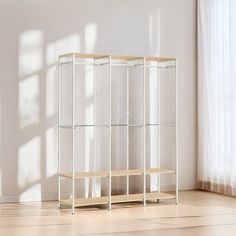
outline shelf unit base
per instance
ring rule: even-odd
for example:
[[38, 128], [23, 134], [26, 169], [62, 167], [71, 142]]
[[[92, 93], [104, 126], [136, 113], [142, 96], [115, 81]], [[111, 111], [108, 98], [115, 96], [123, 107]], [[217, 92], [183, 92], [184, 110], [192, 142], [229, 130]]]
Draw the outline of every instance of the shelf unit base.
[[[107, 196], [101, 196], [101, 197], [81, 198], [75, 199], [75, 207], [87, 206], [94, 205], [101, 205], [108, 204], [109, 202], [109, 197]], [[111, 203], [117, 203], [134, 202], [143, 201], [144, 195], [143, 193], [138, 193], [140, 194], [119, 195], [113, 195], [111, 198]], [[175, 195], [169, 193], [159, 192], [149, 192], [151, 193], [146, 193], [146, 200], [152, 200], [171, 199], [175, 199]], [[59, 202], [63, 205], [72, 206], [72, 199], [68, 199], [64, 200], [62, 200]]]

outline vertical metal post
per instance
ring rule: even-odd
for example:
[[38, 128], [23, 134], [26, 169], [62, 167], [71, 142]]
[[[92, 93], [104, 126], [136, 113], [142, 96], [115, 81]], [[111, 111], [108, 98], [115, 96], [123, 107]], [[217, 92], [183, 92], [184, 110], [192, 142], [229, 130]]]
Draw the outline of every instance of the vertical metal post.
[[145, 56], [143, 59], [143, 205], [146, 206], [146, 65]]
[[[158, 120], [159, 124], [158, 129], [158, 168], [162, 167], [161, 166], [161, 79], [160, 74], [159, 63], [157, 60], [157, 69], [158, 85], [158, 105], [159, 103], [158, 111]], [[159, 172], [158, 177], [158, 191], [160, 194], [161, 190], [161, 175]]]
[[178, 76], [178, 62], [176, 58], [175, 63], [175, 76], [176, 84], [175, 82], [176, 90], [176, 123], [175, 121], [176, 125], [176, 204], [178, 204], [178, 188], [179, 190], [178, 181], [178, 167], [179, 149], [179, 101], [178, 103], [179, 96], [178, 89], [179, 91]]
[[60, 204], [61, 198], [61, 178], [60, 174], [61, 170], [60, 159], [60, 58], [58, 59], [57, 68], [58, 85], [58, 124], [57, 128], [58, 142], [57, 147], [58, 153], [58, 208], [62, 207], [61, 206], [61, 202]]
[[75, 167], [74, 169], [75, 161], [75, 56], [73, 53], [72, 60], [72, 214], [74, 214], [75, 202]]
[[112, 159], [112, 126], [111, 122], [112, 123], [111, 104], [112, 89], [111, 72], [111, 56], [109, 56], [109, 129], [110, 127], [109, 134], [109, 210], [111, 210], [111, 190], [112, 186], [111, 181], [112, 176], [111, 175], [111, 171], [112, 163], [111, 165]]
[[[93, 69], [93, 170], [95, 173], [96, 165], [96, 71], [95, 60], [94, 58]], [[93, 177], [93, 187], [92, 196], [95, 197], [96, 191], [96, 177]]]
[[[126, 148], [127, 154], [126, 152], [127, 157], [126, 162], [127, 160], [126, 165], [126, 169], [129, 170], [129, 70], [128, 61], [126, 65], [127, 66], [126, 69], [127, 74], [126, 79], [127, 80], [126, 83], [127, 92], [126, 90], [127, 102], [127, 112], [126, 110], [127, 118], [126, 122], [127, 124], [127, 150]], [[126, 178], [126, 194], [129, 195], [129, 175], [127, 175]]]

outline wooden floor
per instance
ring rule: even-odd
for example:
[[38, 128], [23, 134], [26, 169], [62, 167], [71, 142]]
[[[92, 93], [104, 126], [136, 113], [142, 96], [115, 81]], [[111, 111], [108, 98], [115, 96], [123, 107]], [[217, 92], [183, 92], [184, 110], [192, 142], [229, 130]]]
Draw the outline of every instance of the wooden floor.
[[14, 235], [21, 236], [47, 236], [94, 235], [115, 235], [119, 236], [132, 235], [137, 236], [141, 235], [156, 236], [164, 235], [166, 236], [173, 235], [190, 236], [194, 235], [201, 236], [222, 235], [226, 236], [231, 235], [236, 235], [236, 198], [232, 198], [210, 193], [198, 191], [184, 191], [180, 193], [180, 203], [177, 207], [172, 200], [164, 200], [159, 203], [154, 203], [148, 204], [145, 208], [140, 204], [119, 204], [114, 206], [111, 212], [103, 208], [91, 208], [89, 207], [77, 209], [73, 216], [69, 208], [58, 210], [56, 206], [56, 202], [32, 203], [12, 204], [0, 204], [0, 236]]

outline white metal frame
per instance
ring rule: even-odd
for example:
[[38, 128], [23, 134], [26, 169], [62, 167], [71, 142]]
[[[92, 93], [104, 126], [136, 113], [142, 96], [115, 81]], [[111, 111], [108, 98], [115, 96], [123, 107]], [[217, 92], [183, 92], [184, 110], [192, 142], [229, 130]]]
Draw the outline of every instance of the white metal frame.
[[[126, 151], [126, 169], [129, 170], [129, 69], [128, 60], [126, 63], [127, 68], [126, 69], [127, 76], [126, 74], [126, 94], [127, 98], [126, 103], [127, 101], [126, 114], [126, 123], [127, 125], [126, 130], [127, 134], [125, 135], [127, 135], [126, 140], [127, 144]], [[129, 175], [127, 175], [126, 180], [126, 194], [129, 195]]]
[[143, 196], [143, 205], [146, 206], [146, 66], [145, 68], [146, 62], [144, 57], [143, 59]]
[[[61, 84], [60, 86], [60, 59], [58, 59], [57, 68], [58, 86], [58, 118], [57, 135], [57, 146], [58, 164], [58, 173], [60, 173], [61, 173], [61, 167], [60, 150], [60, 126], [59, 128], [60, 122], [60, 103], [61, 99], [60, 88]], [[61, 178], [60, 174], [58, 176], [58, 208], [62, 207], [61, 206]]]
[[111, 102], [112, 90], [111, 71], [111, 56], [109, 56], [109, 126], [110, 130], [109, 139], [109, 210], [111, 210], [112, 198], [111, 200], [112, 188], [112, 177], [111, 173], [112, 165], [112, 112], [111, 114], [112, 106]]
[[75, 204], [75, 88], [76, 90], [75, 81], [75, 55], [73, 55], [72, 60], [72, 214], [74, 214]]
[[[93, 123], [94, 127], [96, 124], [96, 66], [94, 66], [93, 69]], [[93, 129], [93, 170], [95, 173], [96, 159], [96, 127], [95, 127]], [[95, 194], [96, 180], [94, 176], [93, 181], [93, 190], [92, 194], [94, 198]], [[96, 60], [94, 58], [93, 60], [95, 65]]]
[[[158, 92], [158, 105], [159, 103], [158, 110], [158, 122], [160, 125], [161, 121], [161, 88], [161, 80], [160, 75], [159, 62], [157, 62], [157, 76]], [[161, 166], [161, 141], [160, 143], [161, 137], [161, 128], [159, 125], [158, 130], [158, 168], [162, 167]], [[161, 176], [159, 172], [158, 177], [158, 191], [160, 194], [161, 190]]]
[[[156, 200], [174, 198], [177, 205], [178, 203], [178, 153], [179, 133], [178, 88], [178, 64], [176, 58], [160, 58], [138, 57], [123, 57], [126, 63], [121, 63], [115, 60], [113, 56], [105, 55], [96, 55], [74, 53], [60, 56], [58, 62], [58, 149], [58, 207], [60, 208], [62, 204], [71, 206], [73, 215], [77, 206], [100, 204], [107, 204], [110, 211], [113, 203], [119, 202], [142, 201], [145, 207], [147, 200]], [[107, 171], [95, 172], [95, 164], [92, 172], [75, 173], [75, 133], [76, 129], [82, 127], [104, 127], [109, 128], [109, 165]], [[76, 94], [76, 74], [75, 65], [93, 65], [93, 113], [93, 124], [75, 124]], [[126, 91], [127, 99], [126, 120], [126, 124], [112, 124], [112, 116], [111, 112], [112, 104], [112, 66], [119, 66], [126, 67]], [[176, 120], [175, 124], [161, 124], [161, 96], [160, 92], [161, 86], [160, 69], [175, 67], [175, 72]], [[142, 72], [143, 82], [143, 120], [142, 124], [131, 124], [129, 118], [129, 112], [130, 108], [129, 99], [130, 92], [129, 75], [129, 68], [135, 66], [139, 66], [143, 68]], [[96, 66], [108, 65], [109, 75], [109, 124], [96, 124]], [[62, 124], [60, 119], [61, 111], [60, 107], [61, 99], [61, 71], [60, 67], [64, 64], [72, 65], [72, 125]], [[146, 124], [146, 68], [157, 68], [158, 101], [159, 105], [158, 112], [158, 120], [157, 124]], [[161, 150], [160, 139], [161, 141], [160, 129], [161, 125], [176, 128], [176, 163], [175, 170], [161, 167]], [[127, 146], [126, 155], [126, 170], [112, 170], [112, 126], [127, 126], [126, 135]], [[129, 162], [129, 127], [140, 127], [143, 131], [143, 167], [140, 169], [130, 169]], [[146, 126], [159, 125], [158, 134], [158, 159], [157, 168], [147, 168], [146, 163]], [[72, 173], [63, 173], [61, 170], [61, 157], [60, 153], [61, 137], [60, 128], [65, 128], [72, 129]], [[93, 178], [93, 187], [92, 198], [86, 199], [75, 199], [75, 181], [80, 178]], [[176, 184], [175, 195], [161, 192], [161, 174], [171, 174], [175, 172], [175, 180]], [[126, 176], [126, 195], [112, 195], [112, 180], [113, 176]], [[108, 196], [98, 197], [94, 196], [95, 177], [108, 177]], [[143, 175], [143, 192], [140, 194], [130, 194], [129, 189], [129, 176], [134, 175]], [[64, 200], [61, 197], [61, 182], [62, 178], [67, 178], [71, 179], [72, 189], [72, 199]], [[157, 174], [158, 178], [158, 191], [154, 193], [147, 193], [146, 180], [147, 175]], [[93, 63], [81, 62], [76, 59], [81, 57], [84, 58], [93, 58]], [[94, 141], [93, 146], [93, 157], [95, 162], [96, 155], [95, 144], [96, 144], [95, 129], [93, 135]], [[160, 62], [173, 61], [175, 64], [161, 66]], [[108, 59], [108, 62], [97, 63], [96, 59]], [[133, 60], [142, 60], [142, 63], [128, 63]], [[156, 65], [145, 63], [153, 60], [156, 61]]]
[[178, 172], [179, 166], [178, 162], [179, 160], [179, 92], [178, 94], [179, 88], [179, 83], [178, 79], [179, 75], [178, 68], [178, 62], [176, 58], [175, 63], [175, 80], [176, 96], [175, 94], [176, 100], [176, 204], [178, 204], [179, 199], [178, 195], [179, 189]]

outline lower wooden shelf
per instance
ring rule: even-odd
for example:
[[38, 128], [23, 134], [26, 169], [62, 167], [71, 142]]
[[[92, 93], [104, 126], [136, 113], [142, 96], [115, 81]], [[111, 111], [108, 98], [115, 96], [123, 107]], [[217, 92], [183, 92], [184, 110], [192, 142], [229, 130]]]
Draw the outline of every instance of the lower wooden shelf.
[[[108, 204], [109, 200], [109, 197], [107, 196], [100, 196], [102, 197], [87, 198], [83, 198], [75, 199], [75, 205], [76, 207], [92, 205]], [[111, 198], [111, 202], [113, 203], [132, 202], [138, 201], [142, 201], [144, 196], [143, 193], [139, 193], [139, 194], [119, 195], [113, 195]], [[174, 199], [175, 197], [175, 195], [169, 193], [159, 192], [149, 192], [151, 193], [146, 193], [146, 200], [166, 199]], [[64, 200], [61, 200], [60, 203], [64, 205], [72, 206], [72, 199], [68, 199]]]
[[[128, 176], [141, 175], [145, 172], [144, 171], [143, 169], [130, 169], [128, 170], [112, 170], [111, 172], [111, 176], [113, 177], [124, 176]], [[109, 172], [107, 171], [99, 171], [95, 172], [85, 172], [75, 173], [75, 179], [85, 178], [102, 177], [107, 177], [109, 176]], [[175, 173], [175, 170], [167, 168], [150, 168], [146, 169], [146, 174], [153, 174], [157, 173], [164, 174], [168, 174]], [[59, 175], [66, 178], [72, 178], [72, 174], [70, 173], [60, 173]]]
[[[75, 205], [76, 207], [81, 206], [96, 205], [103, 204], [107, 204], [108, 202], [108, 198], [109, 200], [108, 196], [104, 196], [100, 197], [88, 198], [83, 198], [75, 199]], [[61, 200], [60, 203], [65, 205], [72, 206], [72, 199], [68, 199], [64, 200]]]

